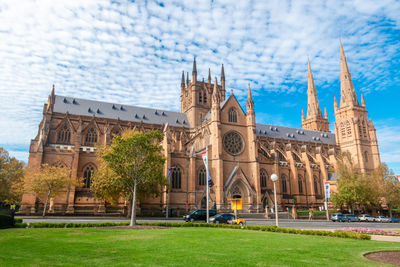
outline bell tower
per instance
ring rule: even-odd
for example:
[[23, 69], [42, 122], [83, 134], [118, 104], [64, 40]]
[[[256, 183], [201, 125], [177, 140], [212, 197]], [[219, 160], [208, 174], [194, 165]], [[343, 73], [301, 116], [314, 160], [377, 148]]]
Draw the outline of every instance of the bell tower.
[[217, 79], [214, 84], [211, 81], [211, 72], [209, 69], [208, 78], [208, 82], [204, 82], [204, 77], [202, 81], [197, 81], [197, 76], [198, 78], [196, 58], [195, 57], [193, 63], [192, 76], [192, 81], [189, 81], [189, 75], [187, 74], [185, 84], [185, 75], [184, 71], [182, 72], [181, 85], [181, 112], [187, 114], [191, 127], [196, 127], [201, 125], [202, 121], [206, 114], [210, 111], [212, 102], [213, 91], [216, 90], [219, 97], [222, 102], [225, 98], [225, 78], [224, 69], [222, 65], [221, 72], [221, 85], [217, 85]]
[[359, 103], [355, 92], [347, 62], [341, 41], [340, 43], [340, 81], [341, 85], [340, 106], [338, 104], [335, 96], [334, 100], [335, 118], [335, 130], [337, 142], [342, 151], [346, 151], [350, 153], [354, 163], [358, 165], [361, 170], [366, 171], [377, 168], [381, 164], [375, 128], [371, 119], [368, 119], [366, 106], [363, 94], [361, 93], [361, 106]]

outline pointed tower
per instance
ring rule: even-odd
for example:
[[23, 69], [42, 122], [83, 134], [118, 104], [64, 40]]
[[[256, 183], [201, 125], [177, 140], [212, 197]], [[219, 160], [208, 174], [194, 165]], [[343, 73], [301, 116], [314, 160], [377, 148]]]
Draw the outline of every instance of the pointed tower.
[[329, 123], [328, 119], [323, 117], [321, 111], [314, 82], [313, 76], [309, 59], [308, 62], [308, 87], [307, 92], [308, 100], [307, 111], [307, 115], [306, 119], [302, 121], [302, 128], [310, 130], [319, 131], [329, 132]]
[[218, 84], [217, 77], [215, 77], [214, 87], [213, 90], [212, 96], [211, 115], [211, 120], [214, 121], [220, 121], [220, 102], [221, 102], [218, 88]]
[[380, 164], [380, 158], [377, 140], [373, 123], [368, 121], [366, 105], [365, 104], [364, 96], [361, 93], [361, 107], [359, 104], [353, 85], [342, 43], [340, 41], [340, 77], [341, 87], [340, 106], [339, 108], [335, 97], [334, 99], [335, 117], [335, 130], [337, 143], [342, 151], [350, 152], [353, 162], [363, 171], [368, 171], [377, 168]]
[[225, 77], [224, 66], [222, 63], [221, 72], [221, 97], [222, 97], [221, 101], [224, 101], [226, 96], [225, 97], [226, 92], [225, 81]]
[[196, 61], [196, 57], [194, 57], [193, 65], [192, 74], [192, 81], [193, 83], [197, 81], [197, 70]]
[[251, 92], [250, 84], [248, 84], [248, 95], [246, 103], [246, 115], [248, 128], [250, 126], [254, 126], [255, 128], [255, 118], [254, 103]]

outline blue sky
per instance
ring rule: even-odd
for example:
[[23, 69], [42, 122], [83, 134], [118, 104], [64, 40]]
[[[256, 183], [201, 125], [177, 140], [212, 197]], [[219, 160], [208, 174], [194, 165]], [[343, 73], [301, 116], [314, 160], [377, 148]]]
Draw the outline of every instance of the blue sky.
[[400, 57], [400, 2], [392, 0], [370, 1], [199, 1], [102, 1], [96, 0], [74, 1], [20, 1], [0, 1], [0, 127], [0, 144], [19, 159], [27, 160], [30, 139], [35, 137], [42, 114], [42, 108], [54, 83], [58, 94], [141, 106], [180, 110], [179, 91], [181, 70], [190, 71], [193, 57], [197, 57], [199, 79], [207, 76], [210, 67], [213, 75], [220, 75], [220, 65], [224, 63], [228, 92], [231, 88], [244, 106], [247, 83], [252, 85], [257, 122], [296, 127], [301, 125], [301, 108], [306, 106], [307, 72], [307, 58], [310, 58], [320, 104], [327, 107], [332, 130], [334, 121], [333, 110], [333, 95], [339, 96], [339, 39], [342, 39], [357, 94], [363, 90], [368, 110], [377, 130], [382, 160], [400, 174]]

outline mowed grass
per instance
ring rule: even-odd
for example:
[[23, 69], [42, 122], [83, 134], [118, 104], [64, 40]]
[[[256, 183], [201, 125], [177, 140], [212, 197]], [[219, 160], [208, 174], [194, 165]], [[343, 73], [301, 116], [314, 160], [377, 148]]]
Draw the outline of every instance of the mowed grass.
[[381, 250], [400, 250], [400, 243], [395, 243], [312, 236], [286, 234], [230, 229], [206, 228], [177, 228], [145, 230], [98, 229], [87, 228], [85, 229], [12, 229], [0, 230], [0, 266], [42, 266], [46, 265], [79, 266], [383, 266], [377, 263], [366, 260], [362, 255], [367, 252]]

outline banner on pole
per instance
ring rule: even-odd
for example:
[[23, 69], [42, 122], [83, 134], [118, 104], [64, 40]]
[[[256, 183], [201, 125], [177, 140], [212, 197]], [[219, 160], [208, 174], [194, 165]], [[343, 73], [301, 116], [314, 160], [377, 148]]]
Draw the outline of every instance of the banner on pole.
[[325, 191], [325, 198], [328, 203], [330, 200], [330, 183], [326, 182], [325, 183], [324, 187]]
[[207, 171], [209, 175], [208, 176], [208, 181], [209, 187], [212, 187], [213, 186], [213, 182], [210, 175], [208, 168], [208, 156], [207, 152], [204, 152], [200, 155], [202, 156], [203, 162]]

